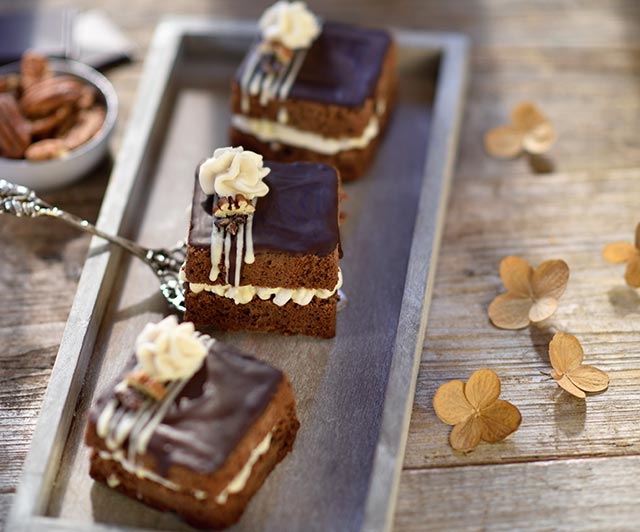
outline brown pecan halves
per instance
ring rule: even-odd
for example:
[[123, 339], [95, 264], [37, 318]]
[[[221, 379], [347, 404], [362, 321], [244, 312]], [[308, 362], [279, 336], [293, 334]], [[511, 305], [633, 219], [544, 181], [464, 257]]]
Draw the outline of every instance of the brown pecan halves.
[[76, 79], [69, 76], [58, 76], [45, 79], [36, 83], [24, 91], [20, 102], [22, 110], [27, 117], [32, 118], [39, 118], [47, 115], [60, 107], [77, 102], [82, 93], [82, 83]]
[[4, 157], [17, 159], [23, 157], [26, 149], [29, 145], [31, 141], [31, 137], [30, 126], [28, 122], [20, 113], [16, 99], [12, 94], [6, 93], [0, 94], [0, 152]]
[[51, 73], [49, 69], [47, 59], [44, 55], [34, 52], [24, 52], [22, 58], [20, 71], [21, 73], [21, 84], [23, 91], [46, 78], [50, 77]]
[[93, 137], [101, 128], [105, 119], [106, 113], [104, 108], [96, 106], [85, 110], [81, 110], [78, 114], [77, 122], [71, 128], [63, 137], [64, 142], [69, 150], [73, 149], [83, 144]]

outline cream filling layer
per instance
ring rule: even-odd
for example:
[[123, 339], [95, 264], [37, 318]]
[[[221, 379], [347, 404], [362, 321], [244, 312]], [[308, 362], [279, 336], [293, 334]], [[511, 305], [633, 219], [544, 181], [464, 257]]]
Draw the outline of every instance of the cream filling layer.
[[[140, 478], [159, 484], [168, 489], [179, 492], [190, 492], [197, 500], [204, 500], [208, 495], [202, 490], [188, 490], [177, 484], [163, 477], [152, 471], [133, 463], [126, 458], [123, 451], [119, 450], [114, 452], [101, 451], [99, 453], [100, 458], [104, 460], [111, 460], [119, 463], [124, 470]], [[111, 475], [108, 479], [108, 485], [113, 488], [120, 483], [115, 475]]]
[[235, 286], [230, 284], [222, 285], [212, 285], [200, 283], [189, 283], [189, 287], [191, 291], [197, 294], [203, 291], [210, 292], [222, 297], [233, 299], [235, 304], [244, 304], [248, 303], [256, 296], [263, 300], [270, 300], [273, 296], [273, 303], [281, 307], [291, 300], [295, 303], [302, 306], [309, 304], [314, 297], [321, 299], [326, 299], [332, 296], [341, 288], [343, 280], [340, 268], [338, 271], [338, 281], [333, 290], [323, 289], [299, 288], [295, 289], [279, 288], [258, 287], [251, 285], [245, 285]]
[[215, 503], [222, 505], [226, 503], [229, 495], [242, 491], [246, 485], [249, 479], [254, 466], [259, 459], [269, 450], [273, 433], [275, 429], [275, 426], [253, 450], [248, 460], [243, 467], [235, 476], [231, 481], [215, 498]]
[[[207, 499], [207, 493], [202, 490], [189, 490], [167, 479], [148, 469], [133, 463], [126, 458], [122, 450], [110, 452], [100, 450], [99, 455], [102, 460], [112, 460], [118, 462], [124, 470], [140, 478], [159, 484], [168, 489], [178, 492], [188, 492], [199, 500]], [[254, 466], [257, 462], [270, 448], [274, 427], [252, 451], [249, 458], [243, 467], [216, 497], [215, 502], [220, 505], [224, 505], [228, 499], [229, 495], [240, 492], [244, 489], [251, 475]], [[119, 480], [111, 474], [108, 480], [109, 487], [114, 487], [119, 484]]]
[[379, 119], [377, 115], [373, 114], [362, 134], [356, 137], [343, 137], [337, 138], [327, 137], [308, 131], [301, 130], [286, 124], [264, 119], [249, 117], [235, 113], [232, 117], [232, 125], [237, 129], [245, 133], [250, 134], [263, 142], [277, 142], [306, 149], [328, 155], [332, 155], [345, 150], [364, 148], [379, 134]]

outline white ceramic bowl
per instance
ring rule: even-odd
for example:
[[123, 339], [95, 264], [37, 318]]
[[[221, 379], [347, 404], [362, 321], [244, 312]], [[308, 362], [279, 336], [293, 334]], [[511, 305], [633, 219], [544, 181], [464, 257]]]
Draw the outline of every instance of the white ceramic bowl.
[[[115, 125], [118, 109], [117, 97], [113, 86], [101, 73], [84, 64], [69, 60], [54, 60], [49, 60], [50, 69], [55, 73], [74, 76], [93, 86], [97, 89], [96, 101], [104, 104], [106, 108], [106, 116], [102, 128], [88, 141], [60, 158], [41, 161], [35, 161], [0, 158], [0, 177], [14, 183], [24, 185], [39, 191], [44, 191], [65, 185], [87, 175], [105, 156], [108, 150], [108, 142]], [[0, 67], [0, 75], [19, 72], [19, 62]]]

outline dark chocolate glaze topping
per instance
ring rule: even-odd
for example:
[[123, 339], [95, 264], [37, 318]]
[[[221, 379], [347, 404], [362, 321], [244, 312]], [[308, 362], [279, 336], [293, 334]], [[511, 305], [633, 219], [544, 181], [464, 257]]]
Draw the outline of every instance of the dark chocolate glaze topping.
[[[272, 161], [265, 161], [264, 165], [272, 170], [264, 180], [269, 187], [269, 194], [258, 199], [253, 221], [253, 234], [254, 250], [256, 254], [272, 251], [303, 255], [310, 254], [325, 256], [332, 252], [340, 242], [338, 219], [338, 179], [336, 171], [332, 166], [321, 163], [280, 163]], [[211, 233], [213, 221], [212, 206], [212, 196], [206, 196], [199, 184], [196, 171], [196, 178], [188, 242], [191, 247], [208, 248], [211, 244]], [[234, 259], [236, 253], [232, 251], [230, 259]]]
[[[365, 28], [334, 22], [324, 22], [321, 33], [311, 46], [289, 94], [289, 98], [347, 106], [360, 106], [371, 96], [382, 69], [383, 62], [391, 40], [389, 33], [383, 30]], [[235, 78], [239, 83], [246, 64], [246, 58], [236, 73]], [[260, 44], [255, 42], [252, 49]]]
[[[165, 475], [171, 465], [178, 464], [200, 473], [209, 473], [218, 469], [225, 461], [251, 427], [263, 413], [280, 385], [283, 375], [279, 370], [244, 354], [230, 346], [216, 341], [212, 345], [202, 366], [185, 386], [150, 439], [147, 452], [155, 457], [159, 474]], [[104, 406], [114, 395], [115, 382], [107, 393], [98, 400], [91, 412], [91, 421], [96, 422]], [[130, 370], [135, 364], [135, 357], [126, 370]]]

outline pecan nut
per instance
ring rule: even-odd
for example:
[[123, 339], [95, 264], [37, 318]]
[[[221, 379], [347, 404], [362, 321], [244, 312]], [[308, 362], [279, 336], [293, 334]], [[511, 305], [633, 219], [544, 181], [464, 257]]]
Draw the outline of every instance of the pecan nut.
[[31, 134], [35, 137], [48, 136], [56, 128], [62, 124], [72, 113], [72, 105], [66, 105], [58, 109], [51, 114], [39, 119], [37, 119], [31, 122]]
[[76, 79], [69, 76], [58, 76], [45, 79], [36, 83], [24, 91], [20, 102], [22, 110], [27, 117], [32, 118], [39, 118], [48, 115], [56, 109], [65, 105], [73, 104], [80, 98], [82, 91], [82, 83]]
[[238, 214], [243, 215], [247, 215], [255, 212], [255, 208], [253, 204], [246, 199], [244, 195], [238, 194], [234, 197], [223, 197], [219, 199], [213, 211], [214, 216], [219, 218], [230, 217]]
[[20, 113], [17, 102], [14, 96], [8, 93], [2, 93], [0, 96], [0, 151], [4, 157], [11, 158], [22, 158], [31, 141], [30, 127], [28, 122]]
[[16, 74], [7, 74], [9, 75], [0, 76], [0, 93], [8, 92], [12, 93], [16, 92], [20, 84], [20, 77]]
[[167, 394], [167, 389], [163, 383], [154, 379], [145, 373], [143, 369], [138, 369], [127, 374], [124, 379], [124, 382], [129, 386], [136, 390], [141, 392], [155, 400], [160, 400]]
[[51, 74], [49, 70], [47, 58], [39, 53], [33, 52], [25, 52], [22, 57], [21, 66], [21, 81], [22, 89], [25, 90], [42, 80], [50, 76]]
[[96, 97], [96, 93], [94, 88], [90, 86], [86, 85], [82, 88], [81, 94], [77, 102], [78, 109], [88, 109], [92, 107], [95, 102]]
[[26, 159], [36, 161], [57, 158], [62, 156], [68, 152], [68, 150], [64, 142], [60, 139], [44, 139], [32, 144], [26, 149], [25, 156]]
[[229, 216], [223, 217], [219, 217], [215, 219], [214, 223], [216, 227], [225, 231], [231, 235], [235, 236], [238, 232], [241, 226], [245, 224], [247, 220], [247, 215], [239, 214], [234, 214]]
[[57, 126], [54, 132], [54, 138], [64, 138], [65, 136], [77, 122], [78, 118], [79, 111], [72, 107], [72, 112]]
[[101, 128], [105, 118], [105, 110], [101, 107], [94, 107], [87, 110], [81, 110], [78, 114], [77, 123], [62, 137], [68, 149], [74, 149], [92, 138]]
[[120, 383], [123, 385], [116, 386], [115, 394], [117, 398], [125, 408], [132, 410], [139, 410], [144, 404], [147, 399], [147, 395], [140, 391], [124, 383]]

